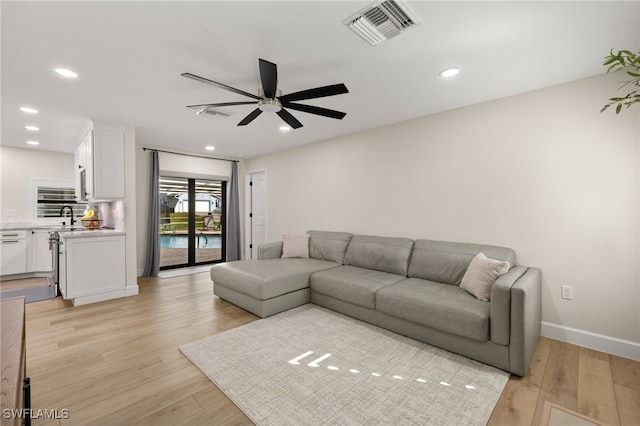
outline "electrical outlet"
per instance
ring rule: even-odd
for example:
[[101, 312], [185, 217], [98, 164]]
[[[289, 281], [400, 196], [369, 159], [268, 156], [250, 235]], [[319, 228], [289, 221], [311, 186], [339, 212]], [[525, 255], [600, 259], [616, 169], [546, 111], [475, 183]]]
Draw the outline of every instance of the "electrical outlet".
[[561, 298], [567, 300], [572, 300], [574, 295], [573, 292], [573, 286], [563, 285], [561, 287]]

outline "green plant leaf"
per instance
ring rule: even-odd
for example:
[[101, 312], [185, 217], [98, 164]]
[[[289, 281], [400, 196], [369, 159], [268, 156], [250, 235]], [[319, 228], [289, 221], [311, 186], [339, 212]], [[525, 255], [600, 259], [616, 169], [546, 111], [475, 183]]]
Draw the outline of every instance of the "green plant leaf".
[[[603, 66], [607, 67], [607, 73], [613, 73], [623, 71], [632, 79], [624, 81], [618, 90], [620, 90], [629, 85], [640, 87], [640, 50], [637, 54], [629, 50], [622, 49], [615, 53], [613, 47], [607, 56], [604, 57]], [[625, 105], [627, 109], [632, 105], [640, 102], [640, 94], [638, 90], [633, 90], [621, 97], [613, 97], [609, 99], [610, 103], [601, 108], [600, 112], [607, 110], [610, 106], [615, 105], [616, 114], [619, 114]]]

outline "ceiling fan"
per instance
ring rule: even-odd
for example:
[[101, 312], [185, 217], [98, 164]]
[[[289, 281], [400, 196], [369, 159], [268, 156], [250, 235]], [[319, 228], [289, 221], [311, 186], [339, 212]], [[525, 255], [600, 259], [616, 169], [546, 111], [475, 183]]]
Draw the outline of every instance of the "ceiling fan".
[[237, 126], [244, 126], [250, 123], [263, 112], [276, 112], [291, 128], [296, 129], [303, 126], [295, 117], [284, 108], [287, 108], [321, 116], [338, 119], [342, 119], [347, 113], [310, 105], [295, 103], [297, 101], [312, 99], [348, 93], [347, 87], [343, 83], [309, 89], [283, 95], [278, 88], [277, 65], [259, 58], [259, 69], [262, 86], [257, 95], [189, 73], [183, 73], [182, 76], [252, 98], [254, 101], [216, 103], [186, 106], [187, 108], [197, 109], [199, 114], [210, 108], [241, 105], [257, 104], [257, 108], [247, 115], [243, 120], [239, 122]]

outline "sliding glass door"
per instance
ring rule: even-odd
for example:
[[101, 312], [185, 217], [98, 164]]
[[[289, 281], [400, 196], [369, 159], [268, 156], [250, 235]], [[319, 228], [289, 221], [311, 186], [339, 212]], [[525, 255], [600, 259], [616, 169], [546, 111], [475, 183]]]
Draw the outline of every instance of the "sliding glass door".
[[165, 269], [211, 263], [224, 261], [225, 245], [224, 221], [226, 182], [201, 179], [161, 176], [159, 181], [160, 209], [160, 268]]

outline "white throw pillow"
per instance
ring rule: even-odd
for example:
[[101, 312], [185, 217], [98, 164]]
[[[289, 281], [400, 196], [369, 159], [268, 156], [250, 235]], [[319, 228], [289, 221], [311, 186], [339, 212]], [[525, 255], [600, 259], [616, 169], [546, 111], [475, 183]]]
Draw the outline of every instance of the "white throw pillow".
[[283, 234], [283, 249], [282, 258], [309, 258], [309, 234]]
[[460, 287], [473, 295], [478, 299], [482, 301], [489, 301], [490, 299], [492, 286], [497, 279], [509, 270], [510, 266], [509, 261], [502, 261], [486, 257], [481, 251], [472, 260], [461, 282]]

